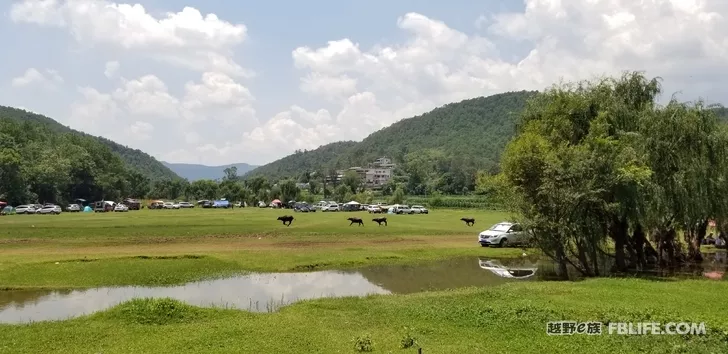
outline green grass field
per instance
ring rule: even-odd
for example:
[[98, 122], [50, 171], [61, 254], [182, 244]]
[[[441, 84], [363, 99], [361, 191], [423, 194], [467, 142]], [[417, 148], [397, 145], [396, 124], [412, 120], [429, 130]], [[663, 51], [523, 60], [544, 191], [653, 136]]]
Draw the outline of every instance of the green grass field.
[[[701, 280], [596, 279], [577, 282], [522, 282], [487, 288], [472, 288], [401, 295], [381, 295], [362, 298], [323, 299], [299, 302], [274, 313], [250, 313], [246, 311], [200, 308], [165, 299], [129, 301], [109, 310], [73, 320], [22, 325], [0, 325], [0, 353], [354, 353], [370, 339], [375, 353], [415, 352], [420, 345], [425, 353], [728, 353], [728, 313], [719, 301], [728, 291], [728, 282]], [[440, 259], [455, 256], [517, 256], [523, 251], [517, 248], [481, 248], [476, 241], [477, 234], [494, 223], [509, 218], [506, 213], [471, 210], [433, 210], [430, 215], [388, 215], [389, 226], [376, 227], [368, 213], [319, 213], [300, 214], [279, 210], [250, 208], [230, 210], [148, 210], [101, 214], [23, 215], [0, 217], [0, 288], [67, 288], [124, 285], [167, 285], [250, 271], [302, 271]], [[545, 331], [548, 320], [639, 322], [706, 322], [707, 336], [644, 336], [600, 335], [548, 336]], [[292, 226], [284, 226], [275, 218], [286, 213], [296, 216]], [[347, 217], [358, 216], [366, 221], [365, 227], [350, 226]], [[476, 227], [467, 227], [459, 219], [465, 215], [477, 218]], [[405, 350], [400, 346], [413, 339], [417, 344]]]
[[[347, 213], [297, 213], [287, 210], [245, 208], [230, 210], [194, 209], [180, 210], [144, 210], [125, 213], [67, 213], [59, 215], [18, 215], [2, 217], [0, 221], [0, 285], [5, 288], [24, 288], [31, 287], [54, 288], [123, 285], [152, 285], [175, 284], [204, 278], [248, 271], [292, 271], [351, 267], [374, 264], [417, 261], [464, 255], [519, 255], [520, 249], [483, 249], [477, 244], [477, 235], [482, 229], [509, 217], [505, 213], [445, 210], [437, 210], [428, 215], [387, 215], [389, 225], [380, 227], [370, 221], [373, 216], [365, 212]], [[294, 215], [295, 219], [290, 227], [283, 226], [276, 218], [285, 214]], [[350, 226], [347, 217], [356, 216], [365, 220], [365, 226]], [[459, 219], [464, 216], [476, 217], [477, 226], [468, 227]]]
[[[9, 353], [334, 353], [356, 353], [355, 338], [360, 337], [360, 348], [370, 342], [375, 353], [415, 353], [419, 345], [425, 353], [728, 353], [728, 324], [723, 307], [714, 308], [715, 296], [728, 292], [727, 283], [698, 281], [662, 282], [637, 280], [600, 279], [574, 283], [513, 283], [496, 288], [482, 289], [473, 288], [406, 295], [382, 295], [363, 298], [346, 298], [305, 301], [285, 308], [276, 313], [251, 313], [243, 311], [197, 308], [169, 300], [133, 301], [90, 316], [66, 321], [17, 326], [0, 325], [0, 352]], [[547, 322], [556, 320], [634, 322], [705, 322], [707, 336], [655, 335], [628, 336], [605, 333], [601, 335], [547, 336], [546, 331]], [[401, 350], [401, 344], [414, 339], [416, 346]]]

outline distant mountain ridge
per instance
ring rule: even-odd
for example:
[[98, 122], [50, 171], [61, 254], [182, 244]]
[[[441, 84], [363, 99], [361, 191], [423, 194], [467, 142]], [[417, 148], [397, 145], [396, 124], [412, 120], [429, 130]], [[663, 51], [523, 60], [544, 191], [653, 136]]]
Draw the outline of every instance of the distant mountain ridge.
[[151, 180], [172, 179], [179, 179], [179, 176], [153, 157], [143, 151], [125, 146], [100, 136], [95, 136], [75, 130], [43, 115], [12, 107], [0, 106], [0, 119], [6, 119], [18, 122], [28, 121], [43, 125], [52, 131], [59, 133], [69, 133], [86, 137], [90, 137], [109, 148], [112, 152], [120, 157], [127, 167], [140, 173]]
[[466, 170], [482, 169], [491, 170], [498, 167], [501, 152], [515, 133], [516, 122], [528, 99], [535, 95], [538, 91], [517, 91], [470, 99], [448, 104], [418, 116], [404, 119], [373, 133], [360, 142], [347, 141], [331, 143], [310, 151], [298, 152], [250, 171], [246, 177], [263, 176], [274, 179], [292, 177], [306, 171], [327, 173], [334, 168], [347, 168], [353, 166], [364, 166], [379, 157], [387, 156], [394, 159], [395, 163], [400, 163], [407, 158], [440, 163], [449, 163], [465, 166]]
[[214, 180], [221, 179], [224, 175], [224, 170], [230, 167], [237, 167], [237, 175], [241, 176], [258, 167], [258, 166], [242, 163], [217, 166], [210, 166], [198, 164], [172, 163], [162, 161], [162, 164], [181, 177], [192, 181], [204, 179], [209, 179]]

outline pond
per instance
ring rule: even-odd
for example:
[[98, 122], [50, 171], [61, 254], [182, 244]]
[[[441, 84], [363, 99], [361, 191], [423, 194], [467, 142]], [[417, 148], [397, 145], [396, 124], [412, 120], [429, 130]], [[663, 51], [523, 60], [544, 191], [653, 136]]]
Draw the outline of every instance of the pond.
[[[89, 314], [106, 309], [134, 298], [145, 297], [167, 297], [177, 299], [196, 306], [233, 308], [258, 312], [270, 312], [296, 301], [326, 297], [363, 296], [374, 294], [400, 294], [475, 286], [483, 287], [495, 286], [514, 281], [537, 281], [553, 279], [555, 267], [549, 261], [533, 257], [521, 257], [513, 259], [467, 257], [410, 265], [390, 265], [374, 266], [351, 270], [286, 273], [257, 273], [218, 279], [194, 282], [178, 286], [158, 287], [142, 287], [136, 286], [95, 288], [79, 290], [22, 290], [0, 291], [0, 323], [21, 323], [50, 320], [61, 320]], [[725, 252], [721, 255], [708, 257], [702, 270], [724, 272], [726, 267]], [[677, 274], [689, 276], [702, 276], [698, 271]]]

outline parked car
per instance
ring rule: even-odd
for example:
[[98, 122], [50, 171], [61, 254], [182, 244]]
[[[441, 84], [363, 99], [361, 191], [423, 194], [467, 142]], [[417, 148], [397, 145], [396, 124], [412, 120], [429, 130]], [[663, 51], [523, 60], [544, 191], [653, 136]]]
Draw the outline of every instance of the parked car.
[[338, 212], [340, 209], [338, 204], [336, 204], [332, 203], [322, 207], [321, 210], [323, 212]]
[[148, 209], [163, 209], [165, 203], [162, 201], [153, 201], [149, 204]]
[[170, 202], [164, 202], [163, 206], [161, 207], [164, 209], [179, 209], [179, 205], [175, 205], [174, 203]]
[[118, 203], [114, 208], [113, 212], [127, 212], [129, 211], [129, 207], [122, 203]]
[[67, 206], [67, 211], [70, 212], [80, 212], [81, 210], [81, 209], [80, 205], [76, 204], [71, 204]]
[[316, 212], [316, 208], [312, 206], [307, 203], [296, 203], [294, 207], [294, 211], [299, 212]]
[[412, 210], [406, 205], [394, 205], [393, 208], [393, 213], [398, 214], [413, 214]]
[[98, 201], [94, 203], [94, 212], [109, 212], [114, 210], [114, 202], [110, 201]]
[[427, 214], [429, 213], [428, 209], [427, 209], [423, 206], [417, 205], [415, 205], [411, 207], [411, 210], [413, 214]]
[[16, 214], [31, 214], [35, 212], [35, 208], [33, 206], [29, 205], [20, 205], [15, 208], [16, 212]]
[[123, 204], [128, 207], [129, 210], [140, 210], [141, 208], [141, 202], [135, 199], [129, 198], [122, 200], [122, 202]]
[[365, 209], [370, 213], [382, 213], [382, 210], [380, 206], [376, 205], [370, 205]]
[[520, 224], [508, 222], [502, 222], [494, 225], [479, 234], [479, 242], [483, 247], [487, 247], [491, 245], [502, 247], [513, 244], [525, 244], [528, 240]]
[[54, 205], [47, 205], [42, 208], [37, 210], [36, 213], [41, 214], [53, 214], [57, 215], [61, 213], [62, 211], [60, 206]]
[[194, 205], [188, 202], [184, 201], [178, 203], [179, 208], [194, 208]]

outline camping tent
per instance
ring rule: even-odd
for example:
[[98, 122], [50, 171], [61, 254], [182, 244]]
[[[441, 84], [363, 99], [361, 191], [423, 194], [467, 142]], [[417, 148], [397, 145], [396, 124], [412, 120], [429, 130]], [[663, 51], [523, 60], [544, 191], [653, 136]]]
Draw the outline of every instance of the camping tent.
[[343, 210], [346, 211], [357, 211], [361, 209], [361, 204], [355, 201], [351, 201], [349, 202], [344, 204], [343, 206]]
[[3, 206], [0, 212], [0, 215], [7, 215], [14, 214], [15, 212], [14, 208], [11, 206], [5, 206], [4, 208]]
[[270, 204], [271, 207], [278, 208], [282, 207], [282, 202], [278, 199], [274, 199]]
[[83, 212], [91, 212], [94, 210], [89, 206], [85, 206], [83, 210]]

